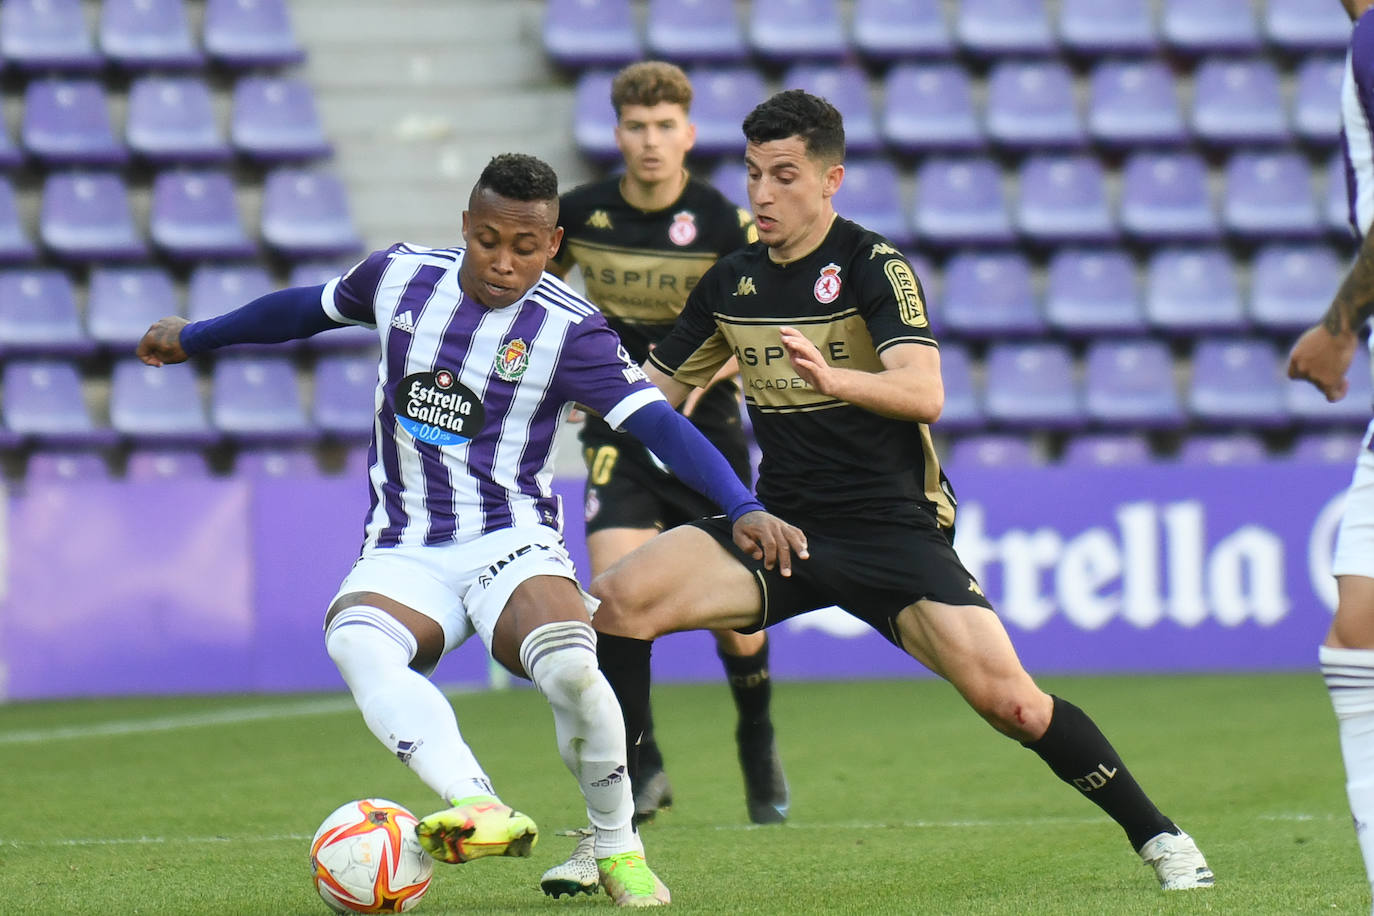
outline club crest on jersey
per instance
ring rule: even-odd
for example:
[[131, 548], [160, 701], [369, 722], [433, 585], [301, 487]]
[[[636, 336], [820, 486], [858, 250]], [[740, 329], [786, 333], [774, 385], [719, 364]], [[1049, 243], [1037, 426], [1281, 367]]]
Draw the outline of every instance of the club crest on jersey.
[[841, 291], [840, 266], [832, 262], [823, 267], [813, 289], [814, 295], [817, 301], [824, 304], [829, 304], [837, 299]]
[[670, 241], [679, 246], [685, 246], [690, 244], [697, 238], [697, 229], [694, 214], [685, 210], [674, 214], [672, 225], [668, 228], [668, 234]]
[[484, 408], [474, 393], [459, 382], [451, 370], [442, 369], [432, 372], [414, 373], [403, 378], [394, 390], [393, 405], [398, 424], [417, 440], [437, 446], [454, 446], [468, 442], [481, 431], [485, 418]]
[[527, 344], [520, 337], [506, 343], [498, 353], [495, 362], [495, 372], [500, 379], [512, 382], [518, 380], [524, 373], [528, 365], [529, 355]]

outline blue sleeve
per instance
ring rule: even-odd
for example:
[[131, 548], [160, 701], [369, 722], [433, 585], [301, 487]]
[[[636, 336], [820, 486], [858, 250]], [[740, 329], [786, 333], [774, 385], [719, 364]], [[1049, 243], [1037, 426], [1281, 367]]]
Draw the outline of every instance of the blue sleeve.
[[637, 409], [621, 423], [621, 427], [639, 440], [670, 468], [679, 479], [720, 506], [732, 523], [747, 512], [763, 510], [763, 506], [744, 486], [725, 458], [692, 424], [669, 406], [666, 401], [657, 400]]
[[323, 331], [345, 326], [329, 317], [320, 305], [324, 285], [309, 287], [294, 287], [264, 295], [232, 312], [210, 319], [190, 323], [181, 331], [180, 342], [187, 354], [192, 356], [213, 349], [239, 343], [276, 343], [308, 337]]

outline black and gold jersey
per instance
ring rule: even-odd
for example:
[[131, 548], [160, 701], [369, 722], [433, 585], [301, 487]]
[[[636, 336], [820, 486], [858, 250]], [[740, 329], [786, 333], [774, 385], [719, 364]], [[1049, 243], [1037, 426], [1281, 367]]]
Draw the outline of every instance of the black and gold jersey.
[[954, 524], [954, 498], [938, 461], [927, 424], [888, 418], [817, 392], [797, 375], [781, 343], [778, 329], [789, 324], [807, 336], [833, 366], [876, 372], [883, 368], [878, 354], [897, 344], [937, 346], [929, 328], [922, 288], [906, 259], [884, 238], [838, 216], [818, 249], [786, 265], [771, 261], [767, 247], [759, 242], [722, 259], [698, 283], [672, 333], [650, 355], [650, 361], [685, 384], [699, 385], [733, 354], [739, 360], [747, 405], [763, 455], [757, 492], [767, 507], [781, 514], [820, 517], [890, 514], [917, 503], [935, 514], [942, 528]]
[[[580, 271], [588, 298], [600, 308], [634, 360], [644, 362], [651, 347], [657, 344], [672, 328], [692, 289], [717, 259], [757, 239], [751, 216], [706, 182], [690, 176], [677, 200], [662, 210], [644, 211], [629, 204], [621, 194], [619, 176], [575, 188], [560, 197], [560, 221], [565, 233], [554, 263], [560, 272]], [[697, 403], [691, 415], [694, 424], [741, 470], [747, 470], [747, 448], [741, 428], [737, 386], [731, 381], [712, 386]], [[584, 444], [616, 443], [622, 454], [649, 460], [646, 452], [632, 438], [616, 433], [597, 418], [590, 418], [582, 434]]]

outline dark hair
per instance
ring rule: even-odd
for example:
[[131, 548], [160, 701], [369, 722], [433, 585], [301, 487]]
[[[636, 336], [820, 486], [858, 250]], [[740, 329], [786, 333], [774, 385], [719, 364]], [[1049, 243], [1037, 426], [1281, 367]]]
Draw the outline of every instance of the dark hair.
[[808, 156], [829, 165], [843, 162], [845, 152], [845, 142], [842, 116], [836, 108], [824, 99], [796, 89], [778, 92], [754, 108], [745, 119], [742, 126], [747, 141], [756, 144], [785, 139], [795, 136], [802, 138]]
[[677, 104], [689, 112], [694, 89], [681, 67], [662, 61], [643, 61], [629, 65], [617, 73], [613, 80], [611, 90], [611, 101], [618, 119], [625, 105], [639, 105], [650, 107], [663, 103]]
[[487, 189], [504, 198], [525, 202], [558, 201], [558, 180], [555, 172], [547, 163], [531, 155], [516, 153], [505, 153], [493, 157], [482, 172], [472, 192], [474, 198], [480, 190]]

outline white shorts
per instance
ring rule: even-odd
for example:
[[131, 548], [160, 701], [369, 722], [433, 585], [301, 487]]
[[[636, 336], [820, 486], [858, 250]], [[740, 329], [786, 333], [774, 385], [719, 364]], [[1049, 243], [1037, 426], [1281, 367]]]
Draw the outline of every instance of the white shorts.
[[432, 546], [404, 546], [365, 549], [341, 584], [331, 604], [342, 595], [357, 592], [375, 592], [428, 616], [441, 626], [445, 639], [444, 654], [454, 650], [476, 632], [490, 650], [494, 628], [512, 593], [522, 582], [539, 575], [563, 576], [577, 585], [590, 616], [600, 603], [578, 586], [575, 568], [559, 533], [542, 525], [498, 530], [469, 542]]
[[1374, 578], [1374, 453], [1369, 449], [1370, 438], [1374, 433], [1374, 423], [1370, 423], [1365, 435], [1340, 524], [1332, 566], [1334, 576], [1353, 575]]

